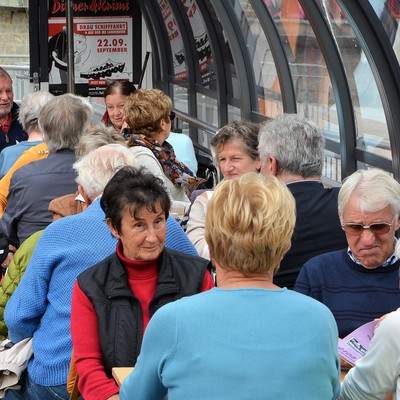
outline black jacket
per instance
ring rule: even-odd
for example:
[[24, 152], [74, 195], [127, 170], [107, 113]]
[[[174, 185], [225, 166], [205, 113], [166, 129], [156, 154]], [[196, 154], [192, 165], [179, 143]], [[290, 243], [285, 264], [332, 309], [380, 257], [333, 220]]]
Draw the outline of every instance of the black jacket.
[[23, 129], [21, 125], [18, 120], [18, 116], [19, 106], [14, 102], [11, 111], [12, 117], [12, 121], [9, 127], [7, 136], [9, 141], [7, 144], [6, 137], [1, 127], [0, 128], [0, 153], [5, 147], [9, 146], [14, 145], [18, 142], [24, 141], [28, 139], [28, 135]]
[[288, 188], [292, 193], [295, 199], [296, 205], [296, 222], [292, 240], [291, 248], [282, 261], [279, 269], [274, 278], [274, 283], [280, 286], [285, 286], [292, 289], [303, 264], [311, 258], [323, 253], [342, 249], [348, 246], [345, 235], [340, 225], [340, 221], [338, 215], [338, 196], [339, 188], [324, 188], [321, 182], [317, 181], [306, 181], [288, 184]]
[[[111, 376], [112, 367], [125, 367], [134, 366], [140, 351], [143, 333], [141, 305], [130, 289], [125, 268], [115, 253], [104, 260], [79, 275], [78, 282], [81, 289], [92, 303], [98, 318], [98, 332], [103, 356], [103, 360], [107, 373]], [[156, 292], [149, 306], [150, 318], [162, 306], [185, 296], [189, 296], [200, 292], [203, 284], [204, 278], [209, 262], [204, 259], [168, 249], [164, 249], [160, 257]]]

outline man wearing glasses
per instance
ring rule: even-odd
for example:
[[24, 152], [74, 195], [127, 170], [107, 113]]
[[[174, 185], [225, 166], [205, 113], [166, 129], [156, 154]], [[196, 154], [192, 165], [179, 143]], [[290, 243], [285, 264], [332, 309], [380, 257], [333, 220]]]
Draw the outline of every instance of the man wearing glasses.
[[295, 290], [321, 301], [332, 311], [338, 325], [340, 337], [344, 337], [357, 328], [367, 322], [379, 317], [400, 307], [399, 271], [400, 262], [395, 250], [397, 241], [394, 234], [400, 225], [399, 219], [400, 207], [400, 184], [386, 172], [378, 169], [358, 170], [344, 181], [338, 196], [340, 222], [347, 238], [348, 248], [320, 255], [309, 260], [302, 268], [295, 284]]

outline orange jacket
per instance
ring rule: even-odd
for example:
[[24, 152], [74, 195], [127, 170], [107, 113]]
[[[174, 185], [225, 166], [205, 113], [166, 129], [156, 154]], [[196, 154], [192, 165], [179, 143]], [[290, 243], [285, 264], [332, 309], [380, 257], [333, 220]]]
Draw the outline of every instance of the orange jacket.
[[0, 179], [0, 218], [2, 217], [5, 208], [7, 204], [7, 198], [9, 191], [10, 182], [14, 171], [27, 164], [47, 157], [48, 153], [46, 144], [43, 142], [29, 149], [22, 153], [22, 154], [2, 179]]

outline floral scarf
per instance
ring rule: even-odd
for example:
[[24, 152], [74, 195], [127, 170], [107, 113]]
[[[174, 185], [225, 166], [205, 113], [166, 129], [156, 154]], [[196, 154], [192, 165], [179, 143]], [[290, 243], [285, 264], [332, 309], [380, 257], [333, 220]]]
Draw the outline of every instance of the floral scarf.
[[[161, 146], [156, 140], [141, 134], [129, 134], [128, 147], [138, 146], [142, 146], [150, 149], [161, 165], [164, 173], [167, 177], [175, 186], [179, 188], [183, 185], [192, 185], [198, 183], [196, 182], [202, 178], [196, 178], [192, 171], [183, 163], [176, 159], [175, 153], [173, 148], [166, 140]], [[124, 137], [128, 139], [128, 132], [124, 132]]]

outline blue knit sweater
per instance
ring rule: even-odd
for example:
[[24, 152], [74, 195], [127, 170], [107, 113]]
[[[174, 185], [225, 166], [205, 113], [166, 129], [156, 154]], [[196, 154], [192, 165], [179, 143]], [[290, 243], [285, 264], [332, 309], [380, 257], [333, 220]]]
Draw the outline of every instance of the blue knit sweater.
[[340, 367], [337, 352], [337, 329], [333, 316], [326, 307], [314, 300], [285, 289], [272, 290], [255, 288], [227, 289], [214, 289], [170, 303], [159, 309], [151, 320], [145, 333], [141, 352], [132, 374], [125, 379], [120, 392], [120, 400], [163, 400], [168, 392], [168, 399], [181, 400], [237, 399], [266, 400], [336, 400], [340, 390], [339, 376]]
[[324, 304], [332, 311], [337, 323], [340, 337], [344, 337], [363, 324], [394, 310], [400, 307], [399, 269], [400, 265], [399, 261], [390, 266], [368, 269], [352, 261], [347, 253], [347, 249], [323, 254], [313, 258], [304, 264], [297, 279], [294, 290], [310, 296], [318, 300]]
[[[14, 343], [32, 335], [34, 356], [28, 364], [28, 373], [35, 383], [45, 386], [53, 386], [66, 384], [72, 348], [70, 332], [70, 313], [72, 289], [77, 276], [83, 271], [100, 261], [115, 251], [117, 240], [113, 238], [105, 222], [105, 216], [100, 207], [99, 200], [97, 200], [81, 214], [63, 218], [51, 224], [46, 228], [38, 242], [26, 271], [19, 285], [7, 304], [4, 315], [6, 324], [9, 330], [9, 337]], [[178, 224], [170, 217], [167, 222], [167, 236], [166, 247], [194, 254], [196, 251]]]

